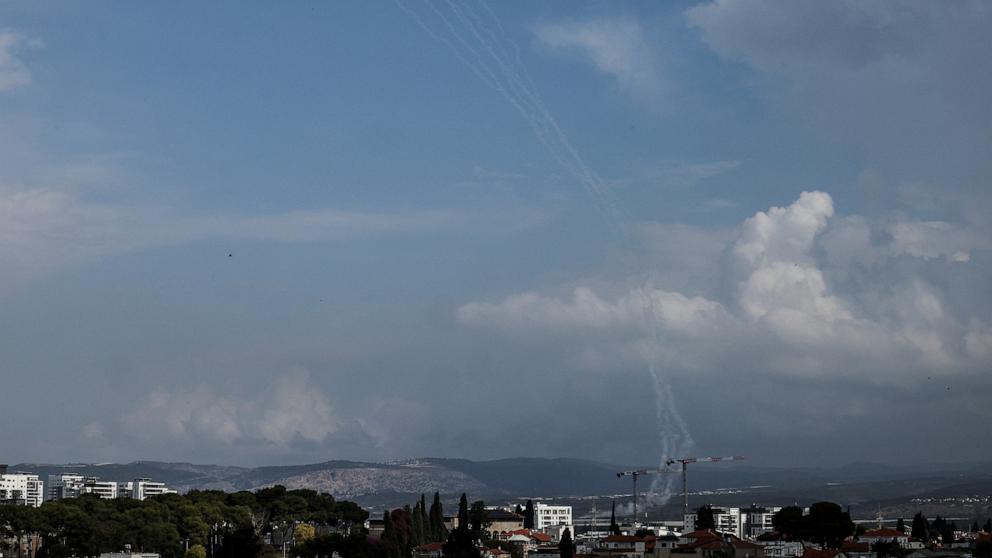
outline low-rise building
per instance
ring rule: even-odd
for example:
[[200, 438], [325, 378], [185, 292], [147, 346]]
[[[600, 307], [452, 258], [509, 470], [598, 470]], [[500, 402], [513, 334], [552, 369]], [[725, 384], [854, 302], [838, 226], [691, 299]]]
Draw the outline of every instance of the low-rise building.
[[539, 503], [534, 503], [534, 528], [538, 530], [542, 530], [550, 526], [572, 526], [572, 506], [556, 506]]

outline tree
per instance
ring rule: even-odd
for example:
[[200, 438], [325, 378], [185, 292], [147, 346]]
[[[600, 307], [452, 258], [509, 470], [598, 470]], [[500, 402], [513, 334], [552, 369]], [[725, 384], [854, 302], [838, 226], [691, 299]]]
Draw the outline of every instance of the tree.
[[773, 515], [772, 522], [774, 530], [789, 539], [800, 540], [805, 536], [805, 520], [802, 509], [796, 506], [788, 506], [784, 507]]
[[200, 544], [193, 544], [186, 553], [186, 558], [207, 558], [207, 553], [206, 548]]
[[566, 528], [563, 532], [558, 546], [560, 558], [574, 558], [575, 554], [575, 548], [570, 529]]
[[992, 541], [986, 540], [982, 540], [975, 543], [972, 554], [974, 558], [992, 558]]
[[911, 528], [911, 537], [925, 543], [929, 542], [930, 539], [929, 534], [929, 523], [925, 517], [921, 512], [917, 512], [914, 516]]
[[486, 531], [491, 524], [489, 520], [489, 514], [485, 507], [484, 501], [480, 500], [472, 503], [469, 510], [469, 522], [471, 529], [474, 538], [478, 540], [485, 538]]
[[716, 528], [715, 520], [712, 508], [708, 505], [697, 508], [696, 517], [696, 521], [695, 525], [697, 530], [711, 530]]
[[898, 518], [896, 526], [896, 530], [900, 532], [900, 533], [904, 533], [905, 531], [905, 524], [904, 519], [900, 517], [901, 518]]
[[620, 535], [620, 530], [619, 526], [616, 521], [616, 503], [614, 498], [612, 505], [610, 525], [610, 531], [611, 535]]
[[441, 502], [439, 493], [435, 491], [433, 502], [430, 508], [429, 519], [431, 538], [431, 542], [441, 542], [446, 540], [448, 534], [444, 522], [443, 506]]
[[514, 512], [515, 513], [522, 516], [523, 514], [523, 509], [520, 505], [519, 503], [517, 504], [516, 504]]
[[299, 523], [294, 530], [294, 541], [300, 543], [307, 541], [315, 537], [316, 533], [316, 529], [312, 525], [305, 523]]
[[534, 507], [532, 500], [528, 499], [525, 504], [524, 517], [524, 528], [533, 529], [534, 527], [535, 512]]
[[992, 533], [992, 518], [988, 518], [984, 525], [982, 530], [987, 533]]
[[469, 522], [469, 512], [467, 496], [464, 492], [460, 498], [459, 502], [457, 520], [458, 518], [458, 528], [468, 528]]
[[810, 512], [806, 519], [807, 528], [809, 532], [808, 536], [814, 541], [830, 548], [839, 548], [844, 539], [855, 532], [855, 526], [848, 513], [844, 511], [838, 504], [830, 502], [816, 502], [810, 508]]

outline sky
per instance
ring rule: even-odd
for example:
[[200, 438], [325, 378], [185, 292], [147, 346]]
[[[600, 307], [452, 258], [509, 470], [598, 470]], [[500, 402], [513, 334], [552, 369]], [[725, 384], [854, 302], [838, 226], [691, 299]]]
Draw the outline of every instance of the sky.
[[247, 465], [443, 457], [574, 456], [621, 464], [650, 464], [685, 455], [744, 455], [753, 465], [830, 466], [853, 462], [960, 462], [992, 459], [986, 439], [992, 415], [992, 62], [992, 6], [986, 2], [837, 1], [513, 2], [396, 0], [392, 2], [1, 3], [0, 36], [0, 460], [11, 463], [158, 460]]

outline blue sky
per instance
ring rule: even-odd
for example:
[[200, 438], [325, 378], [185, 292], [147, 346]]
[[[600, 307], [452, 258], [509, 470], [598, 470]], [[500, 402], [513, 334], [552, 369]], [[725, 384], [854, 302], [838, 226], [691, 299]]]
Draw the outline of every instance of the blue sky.
[[[989, 293], [990, 63], [982, 53], [992, 17], [986, 4], [764, 2], [582, 3], [450, 3], [406, 0], [380, 3], [0, 4], [0, 342], [6, 415], [0, 434], [9, 461], [170, 459], [241, 464], [443, 456], [574, 455], [616, 462], [653, 463], [674, 452], [753, 453], [759, 463], [989, 459], [988, 449], [966, 444], [988, 424], [992, 329]], [[937, 440], [931, 448], [913, 443], [918, 434]]]

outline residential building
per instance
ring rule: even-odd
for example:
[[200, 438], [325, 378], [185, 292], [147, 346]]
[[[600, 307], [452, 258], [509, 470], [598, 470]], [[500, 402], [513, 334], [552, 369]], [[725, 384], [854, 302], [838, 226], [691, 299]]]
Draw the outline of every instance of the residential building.
[[79, 495], [79, 491], [87, 478], [80, 474], [72, 473], [64, 473], [60, 474], [52, 474], [48, 476], [46, 500], [58, 500], [66, 498], [73, 498]]
[[87, 494], [94, 494], [104, 499], [116, 499], [119, 495], [119, 483], [112, 481], [102, 481], [93, 477], [87, 477], [78, 490], [78, 495]]
[[547, 527], [561, 525], [572, 526], [572, 506], [556, 506], [539, 503], [534, 503], [534, 528], [541, 531]]
[[38, 507], [44, 502], [44, 482], [35, 474], [19, 472], [11, 473], [4, 472], [0, 477], [0, 503]]
[[[711, 507], [713, 514], [716, 532], [731, 534], [739, 538], [743, 537], [741, 520], [742, 516], [740, 508], [735, 508], [715, 507]], [[694, 512], [684, 515], [684, 532], [690, 532], [696, 531], [697, 514]]]
[[901, 531], [894, 529], [884, 528], [867, 531], [858, 537], [858, 541], [872, 545], [879, 542], [892, 543], [896, 543], [901, 546], [905, 546], [910, 538]]
[[123, 482], [118, 484], [118, 494], [122, 497], [130, 498], [138, 500], [144, 500], [149, 497], [165, 494], [174, 494], [178, 492], [167, 487], [164, 483], [152, 481], [150, 478], [138, 478], [131, 481]]
[[777, 512], [781, 510], [781, 507], [771, 507], [769, 508], [751, 505], [753, 506], [742, 511], [742, 517], [741, 521], [743, 528], [743, 535], [738, 535], [753, 540], [765, 533], [769, 533], [774, 530], [772, 522], [773, 517]]
[[763, 558], [763, 547], [741, 539], [732, 534], [722, 533], [711, 530], [699, 530], [685, 533], [680, 537], [678, 546], [672, 550], [657, 548], [655, 553], [658, 558]]

